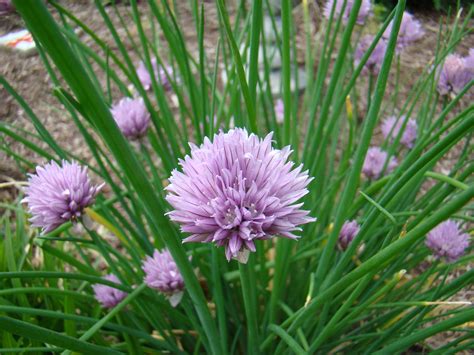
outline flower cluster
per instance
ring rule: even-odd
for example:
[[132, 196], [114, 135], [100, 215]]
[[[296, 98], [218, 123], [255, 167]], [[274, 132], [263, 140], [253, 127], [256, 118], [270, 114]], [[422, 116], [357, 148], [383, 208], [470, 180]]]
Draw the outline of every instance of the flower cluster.
[[[406, 116], [402, 116], [398, 118], [394, 116], [391, 116], [383, 121], [381, 128], [383, 136], [390, 139], [390, 141], [394, 141], [399, 134], [406, 120]], [[412, 148], [416, 139], [417, 135], [417, 122], [413, 119], [409, 118], [406, 123], [405, 128], [400, 139], [400, 143], [408, 148]]]
[[142, 268], [145, 273], [145, 282], [149, 287], [157, 290], [164, 294], [168, 299], [174, 308], [180, 301], [183, 295], [184, 285], [184, 281], [180, 272], [169, 251], [167, 250], [162, 251], [154, 250], [153, 257], [147, 256], [143, 264]]
[[[385, 165], [387, 160], [388, 154], [379, 147], [370, 147], [365, 158], [362, 170], [365, 176], [369, 179], [375, 179], [379, 178], [384, 170]], [[386, 174], [391, 172], [397, 167], [398, 163], [395, 157], [391, 157], [389, 161], [385, 170]]]
[[360, 229], [360, 228], [359, 224], [354, 220], [350, 221], [350, 220], [344, 223], [339, 234], [338, 243], [339, 246], [341, 250], [346, 250], [349, 245], [358, 233]]
[[311, 180], [306, 171], [302, 173], [302, 166], [293, 169], [295, 163], [287, 161], [291, 151], [289, 147], [280, 150], [272, 148], [272, 133], [261, 139], [253, 134], [249, 135], [245, 129], [233, 129], [228, 132], [215, 135], [213, 141], [206, 138], [201, 146], [191, 145], [191, 154], [179, 162], [183, 171], [174, 170], [167, 187], [168, 193], [167, 200], [175, 210], [168, 213], [172, 220], [181, 224], [181, 231], [192, 234], [184, 242], [213, 242], [220, 246], [224, 246], [227, 259], [235, 258], [242, 262], [246, 262], [250, 251], [255, 251], [255, 240], [268, 239], [274, 236], [296, 239], [295, 231], [301, 230], [300, 225], [314, 221], [297, 201], [308, 193], [307, 186]]
[[[171, 89], [171, 84], [168, 78], [172, 73], [172, 67], [170, 66], [163, 67], [158, 65], [158, 62], [156, 58], [152, 58], [151, 61], [154, 76], [159, 85], [161, 83], [162, 87], [167, 91]], [[141, 83], [145, 90], [150, 90], [152, 86], [152, 78], [144, 62], [140, 61], [136, 72], [139, 79]]]
[[[404, 49], [423, 37], [424, 33], [425, 33], [423, 29], [420, 21], [416, 19], [413, 15], [407, 12], [404, 12], [401, 23], [396, 46], [398, 52]], [[384, 39], [388, 40], [393, 26], [393, 19], [382, 36]]]
[[[366, 74], [369, 73], [372, 75], [376, 75], [379, 73], [387, 47], [387, 43], [384, 39], [380, 39], [373, 50], [364, 66], [362, 73]], [[358, 65], [365, 54], [371, 45], [375, 37], [371, 35], [367, 35], [362, 38], [358, 44], [354, 53], [354, 57], [355, 65]]]
[[435, 255], [439, 258], [445, 257], [448, 262], [453, 262], [463, 255], [465, 250], [469, 245], [469, 234], [461, 232], [457, 223], [451, 220], [447, 220], [439, 225], [428, 233], [425, 243], [427, 247], [431, 249]]
[[[323, 13], [325, 18], [329, 19], [333, 8], [334, 8], [334, 13], [333, 18], [336, 19], [340, 16], [342, 11], [342, 19], [343, 23], [347, 23], [351, 12], [354, 5], [354, 0], [328, 0], [324, 6]], [[362, 25], [364, 24], [366, 19], [371, 13], [372, 4], [370, 0], [363, 0], [357, 17], [357, 24]]]
[[126, 97], [121, 100], [111, 108], [111, 112], [114, 119], [125, 137], [131, 140], [139, 139], [145, 135], [150, 123], [150, 115], [146, 107], [142, 98], [138, 98], [134, 99]]
[[26, 197], [22, 200], [28, 204], [29, 212], [32, 216], [30, 220], [33, 227], [41, 227], [44, 234], [55, 229], [67, 221], [76, 221], [82, 216], [84, 209], [94, 202], [94, 198], [103, 186], [103, 184], [98, 186], [92, 185], [86, 167], [82, 167], [75, 162], [62, 161], [61, 167], [56, 162], [52, 161], [42, 167], [38, 166], [36, 169], [36, 174], [30, 174], [28, 181], [29, 185], [26, 189]]
[[446, 57], [444, 64], [440, 71], [437, 85], [437, 89], [440, 95], [453, 95], [457, 94], [464, 89], [464, 88], [470, 81], [474, 79], [474, 52], [471, 48], [470, 54], [464, 58], [456, 54], [451, 54]]
[[[127, 295], [127, 293], [115, 288], [106, 285], [100, 284], [96, 284], [92, 286], [94, 291], [96, 300], [100, 302], [102, 306], [106, 308], [110, 308], [114, 307], [122, 301]], [[121, 283], [117, 276], [113, 274], [109, 274], [104, 277], [104, 279], [115, 283], [120, 285]]]

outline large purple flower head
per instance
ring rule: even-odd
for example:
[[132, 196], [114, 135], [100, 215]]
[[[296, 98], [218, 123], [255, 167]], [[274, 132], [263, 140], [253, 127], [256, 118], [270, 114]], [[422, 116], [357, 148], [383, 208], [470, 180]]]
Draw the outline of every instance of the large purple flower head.
[[[161, 66], [159, 66], [156, 58], [152, 58], [151, 63], [153, 68], [153, 72], [155, 76], [157, 83], [162, 85], [165, 90], [167, 91], [171, 89], [171, 84], [168, 78], [167, 74], [171, 76], [172, 70], [172, 66], [167, 66], [164, 68]], [[140, 61], [136, 72], [139, 79], [145, 90], [150, 90], [152, 86], [152, 78], [144, 62]]]
[[[342, 11], [342, 19], [343, 23], [347, 23], [354, 4], [354, 0], [328, 0], [324, 6], [323, 10], [323, 14], [325, 18], [329, 19], [333, 6], [335, 6], [333, 18], [336, 19], [340, 16]], [[357, 19], [357, 24], [363, 25], [367, 17], [370, 15], [371, 11], [372, 5], [370, 0], [362, 0]], [[346, 2], [345, 7], [343, 6]]]
[[436, 227], [428, 233], [425, 243], [433, 252], [438, 258], [445, 257], [448, 262], [454, 262], [461, 256], [462, 256], [465, 250], [469, 245], [469, 234], [461, 232], [457, 223], [451, 220], [447, 220]]
[[[96, 300], [100, 302], [102, 306], [106, 308], [110, 308], [114, 307], [122, 301], [127, 295], [127, 293], [115, 288], [106, 285], [100, 284], [96, 284], [92, 286], [94, 291]], [[117, 276], [113, 274], [109, 274], [104, 277], [104, 279], [115, 283], [120, 285], [121, 283]]]
[[92, 185], [88, 175], [86, 167], [82, 167], [75, 162], [62, 161], [61, 167], [56, 162], [52, 161], [42, 167], [39, 165], [36, 169], [36, 174], [30, 174], [28, 181], [29, 185], [26, 189], [26, 197], [22, 200], [28, 204], [29, 212], [32, 216], [30, 220], [33, 227], [41, 227], [44, 234], [55, 229], [67, 221], [75, 221], [82, 216], [83, 210], [94, 202], [95, 195], [99, 192], [103, 185], [97, 186]]
[[276, 121], [278, 124], [282, 124], [284, 121], [284, 104], [282, 99], [277, 99], [274, 107], [276, 117]]
[[142, 98], [133, 99], [128, 97], [125, 97], [112, 107], [111, 110], [113, 117], [125, 137], [131, 140], [139, 139], [145, 135], [150, 123], [150, 115], [146, 107]]
[[306, 171], [302, 172], [302, 166], [293, 169], [294, 163], [287, 160], [292, 151], [287, 146], [281, 150], [272, 148], [272, 132], [262, 139], [253, 134], [249, 135], [245, 129], [234, 129], [224, 133], [215, 134], [213, 141], [206, 138], [201, 146], [191, 145], [191, 154], [180, 162], [183, 172], [174, 170], [167, 188], [168, 192], [167, 199], [174, 209], [168, 214], [172, 220], [181, 224], [181, 231], [192, 234], [184, 242], [214, 242], [219, 246], [225, 246], [227, 259], [235, 258], [242, 262], [246, 262], [250, 251], [255, 251], [254, 241], [278, 236], [295, 239], [294, 231], [301, 230], [300, 225], [314, 221], [297, 201], [308, 193], [307, 186], [311, 180]]
[[[384, 120], [381, 127], [382, 133], [385, 138], [389, 138], [393, 142], [399, 134], [401, 129], [403, 125], [407, 118], [403, 115], [399, 119], [395, 116], [391, 116]], [[413, 119], [409, 118], [399, 142], [408, 148], [412, 148], [416, 139], [417, 135], [417, 122]]]
[[142, 267], [145, 274], [145, 282], [149, 287], [157, 290], [164, 294], [169, 300], [173, 307], [179, 303], [183, 295], [184, 281], [180, 272], [169, 251], [167, 250], [162, 251], [154, 250], [153, 257], [147, 256]]
[[[379, 73], [383, 60], [387, 47], [387, 42], [381, 38], [372, 52], [363, 68], [362, 73], [366, 74], [369, 73], [373, 75], [377, 75]], [[365, 54], [374, 40], [374, 36], [370, 35], [365, 35], [360, 41], [355, 51], [354, 55], [355, 65], [358, 65]]]
[[[376, 179], [380, 177], [384, 168], [388, 155], [385, 151], [378, 147], [370, 147], [365, 158], [363, 166], [362, 171], [367, 178], [372, 179]], [[391, 157], [384, 172], [388, 173], [392, 172], [398, 164], [398, 163], [395, 157]]]
[[[407, 47], [417, 40], [421, 39], [424, 34], [424, 30], [423, 29], [420, 21], [416, 19], [413, 15], [407, 12], [404, 12], [401, 23], [396, 46], [398, 51], [400, 51]], [[388, 26], [386, 30], [383, 35], [384, 39], [388, 40], [393, 26], [393, 20]]]
[[451, 54], [446, 57], [443, 67], [440, 72], [437, 87], [437, 89], [440, 95], [445, 95], [458, 94], [473, 78], [474, 73], [466, 66], [466, 62], [465, 58], [463, 58], [456, 54]]
[[343, 250], [347, 249], [347, 248], [354, 238], [358, 233], [360, 229], [360, 227], [358, 223], [354, 220], [347, 220], [343, 225], [340, 232], [338, 239], [338, 243], [339, 247]]

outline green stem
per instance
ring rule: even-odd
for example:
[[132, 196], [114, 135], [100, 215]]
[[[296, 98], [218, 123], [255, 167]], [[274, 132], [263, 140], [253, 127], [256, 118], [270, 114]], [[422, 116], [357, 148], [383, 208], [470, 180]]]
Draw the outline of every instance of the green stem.
[[249, 354], [259, 354], [258, 347], [259, 342], [258, 339], [258, 332], [257, 311], [255, 302], [256, 300], [252, 297], [255, 286], [251, 284], [250, 266], [246, 264], [239, 263], [239, 268], [241, 280], [242, 292], [244, 303], [245, 310], [247, 321], [247, 332], [248, 350], [247, 348]]
[[[78, 340], [86, 341], [89, 339], [98, 331], [108, 322], [113, 318], [127, 305], [131, 302], [143, 291], [147, 288], [147, 285], [144, 283], [138, 287], [109, 312], [108, 314], [101, 319], [82, 335]], [[67, 355], [71, 354], [71, 351], [67, 350], [62, 353], [63, 355]]]

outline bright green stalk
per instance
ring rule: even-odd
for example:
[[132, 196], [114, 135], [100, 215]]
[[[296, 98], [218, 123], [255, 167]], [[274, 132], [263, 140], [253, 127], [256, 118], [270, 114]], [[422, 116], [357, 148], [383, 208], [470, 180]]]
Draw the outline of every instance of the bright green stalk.
[[288, 346], [293, 352], [295, 354], [301, 355], [306, 354], [308, 354], [296, 341], [293, 337], [288, 334], [284, 329], [275, 324], [269, 324], [269, 329], [281, 338]]
[[131, 184], [135, 189], [138, 195], [142, 197], [142, 202], [150, 217], [159, 225], [167, 245], [184, 278], [187, 289], [192, 299], [214, 353], [219, 353], [220, 346], [218, 340], [217, 330], [206, 303], [203, 292], [196, 277], [176, 231], [165, 216], [162, 206], [158, 201], [152, 187], [148, 182], [147, 176], [114, 121], [108, 108], [95, 92], [93, 86], [81, 67], [48, 11], [42, 2], [27, 3], [16, 0], [15, 5], [27, 24], [31, 32], [35, 34], [59, 69], [82, 105], [87, 116], [93, 120], [96, 127], [122, 167]]
[[247, 322], [247, 335], [248, 351], [250, 355], [255, 355], [259, 353], [258, 348], [259, 341], [258, 332], [258, 319], [257, 321], [258, 311], [256, 303], [258, 301], [252, 296], [255, 296], [255, 289], [256, 285], [251, 283], [251, 278], [250, 273], [253, 272], [248, 264], [243, 264], [239, 262], [239, 268], [241, 280], [242, 293]]
[[[82, 335], [78, 340], [87, 341], [110, 320], [118, 314], [122, 309], [136, 298], [142, 291], [146, 289], [147, 285], [144, 283], [139, 286], [116, 306], [104, 317], [101, 319]], [[69, 355], [71, 351], [65, 351], [62, 355]]]
[[[320, 283], [327, 272], [329, 268], [329, 264], [333, 255], [338, 236], [347, 214], [347, 207], [354, 198], [360, 179], [360, 174], [378, 116], [379, 110], [383, 99], [392, 60], [394, 52], [398, 33], [405, 5], [406, 0], [401, 0], [398, 4], [390, 37], [381, 70], [376, 85], [373, 100], [366, 119], [361, 136], [361, 140], [355, 155], [350, 174], [339, 202], [333, 230], [323, 251], [316, 273], [316, 282]], [[354, 11], [353, 10], [350, 17], [354, 17]], [[360, 7], [360, 0], [358, 4]]]
[[[470, 187], [469, 189], [463, 192], [432, 215], [406, 234], [404, 238], [399, 239], [377, 253], [358, 267], [323, 291], [319, 294], [305, 307], [296, 312], [294, 316], [287, 319], [282, 325], [287, 326], [291, 325], [288, 331], [295, 330], [299, 327], [323, 305], [335, 295], [343, 290], [349, 285], [358, 280], [369, 272], [375, 272], [382, 269], [400, 252], [409, 247], [442, 221], [446, 219], [451, 215], [461, 208], [474, 197], [474, 187]], [[261, 348], [268, 346], [271, 341], [272, 337], [268, 337], [263, 344]]]
[[0, 316], [0, 329], [1, 329], [10, 333], [25, 337], [34, 340], [50, 344], [82, 353], [118, 354], [120, 354], [120, 352], [104, 347], [88, 343], [60, 333], [19, 320], [10, 317]]
[[374, 353], [375, 354], [380, 355], [390, 353], [395, 353], [407, 349], [411, 345], [422, 340], [427, 338], [440, 332], [445, 331], [457, 326], [474, 320], [474, 310], [471, 306], [471, 309], [464, 310], [455, 316], [428, 327], [420, 330], [412, 334], [407, 335], [403, 337], [403, 338], [392, 343], [380, 350]]
[[284, 114], [284, 125], [283, 144], [289, 144], [291, 137], [291, 67], [290, 44], [290, 25], [292, 13], [291, 12], [291, 0], [283, 0], [281, 5], [282, 31], [282, 72], [283, 92]]
[[[11, 306], [0, 306], [0, 312], [13, 313], [56, 319], [65, 320], [70, 320], [78, 323], [92, 325], [96, 324], [98, 320], [97, 318], [83, 316], [72, 314], [67, 314], [57, 311], [53, 311], [41, 309], [30, 308]], [[177, 351], [178, 349], [169, 346], [164, 342], [153, 337], [146, 332], [113, 323], [107, 323], [104, 327], [111, 330], [139, 337], [154, 345], [159, 348], [164, 348], [171, 351]]]
[[236, 42], [231, 28], [228, 14], [224, 4], [223, 0], [216, 0], [220, 16], [222, 20], [228, 41], [232, 51], [239, 80], [242, 92], [247, 109], [248, 119], [251, 131], [258, 134], [258, 129], [256, 113], [255, 107], [247, 82], [239, 49]]
[[262, 0], [254, 0], [252, 10], [252, 20], [250, 38], [250, 45], [249, 68], [248, 81], [250, 96], [252, 100], [255, 108], [257, 105], [257, 95], [256, 93], [257, 89], [258, 75], [259, 75], [258, 71], [259, 59], [260, 33], [262, 25]]

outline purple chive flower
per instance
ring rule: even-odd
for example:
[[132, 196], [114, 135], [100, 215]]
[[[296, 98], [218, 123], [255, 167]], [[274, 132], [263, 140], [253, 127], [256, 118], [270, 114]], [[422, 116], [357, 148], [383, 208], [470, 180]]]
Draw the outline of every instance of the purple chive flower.
[[360, 228], [359, 224], [354, 220], [351, 221], [349, 220], [344, 223], [342, 227], [339, 235], [338, 242], [339, 247], [343, 250], [347, 249], [348, 246], [359, 232]]
[[312, 179], [308, 177], [307, 171], [302, 172], [302, 164], [293, 170], [294, 163], [287, 161], [291, 151], [288, 146], [280, 150], [272, 148], [272, 132], [262, 139], [253, 134], [249, 135], [245, 129], [236, 129], [214, 135], [213, 142], [206, 138], [201, 146], [191, 145], [191, 155], [180, 161], [183, 172], [174, 170], [167, 188], [168, 192], [167, 199], [174, 209], [168, 214], [172, 220], [181, 224], [181, 231], [192, 234], [183, 242], [213, 242], [220, 246], [224, 246], [227, 259], [235, 258], [244, 263], [246, 262], [250, 251], [255, 251], [255, 240], [268, 239], [274, 236], [298, 239], [292, 232], [301, 230], [300, 225], [314, 221], [297, 201], [308, 193], [307, 186]]
[[[363, 68], [362, 73], [366, 74], [369, 73], [372, 75], [378, 75], [380, 70], [387, 47], [387, 43], [384, 39], [380, 39], [371, 54]], [[374, 40], [374, 36], [370, 35], [365, 35], [360, 41], [355, 51], [354, 55], [355, 65], [358, 65], [365, 54]]]
[[[172, 69], [171, 65], [164, 68], [161, 66], [159, 66], [156, 58], [152, 58], [151, 62], [153, 69], [154, 74], [158, 84], [162, 83], [161, 84], [166, 91], [171, 90], [171, 84], [168, 78], [167, 74], [171, 77]], [[152, 86], [152, 79], [147, 67], [143, 61], [140, 62], [136, 71], [139, 79], [145, 90], [150, 90]]]
[[[100, 284], [96, 284], [92, 286], [94, 291], [96, 300], [100, 302], [103, 307], [108, 308], [113, 308], [123, 300], [127, 295], [127, 293], [115, 288], [106, 285]], [[121, 283], [117, 276], [113, 274], [109, 274], [104, 277], [104, 279], [115, 283], [120, 285]]]
[[13, 4], [11, 0], [0, 0], [0, 16], [2, 16], [10, 13], [14, 11], [15, 9]]
[[[333, 6], [335, 6], [334, 12], [333, 19], [337, 20], [343, 10], [342, 19], [343, 23], [347, 23], [354, 4], [354, 0], [328, 0], [324, 6], [323, 10], [323, 14], [326, 19], [329, 19]], [[366, 19], [370, 14], [372, 5], [370, 0], [362, 0], [357, 19], [356, 24], [363, 25]], [[346, 3], [345, 8], [344, 5], [345, 1]]]
[[157, 290], [164, 294], [169, 300], [174, 308], [180, 301], [183, 295], [184, 285], [184, 280], [178, 268], [169, 251], [167, 250], [162, 251], [154, 250], [153, 257], [147, 256], [143, 264], [142, 268], [145, 273], [144, 281], [149, 287]]
[[[470, 74], [474, 73], [474, 48], [470, 48], [468, 56], [464, 57], [464, 61], [465, 67], [472, 73]], [[471, 78], [472, 80], [472, 77]]]
[[[420, 21], [415, 18], [415, 16], [407, 12], [404, 12], [401, 23], [400, 28], [398, 35], [397, 42], [397, 51], [400, 51], [407, 47], [417, 40], [421, 39], [424, 34], [424, 30], [423, 29]], [[388, 26], [386, 30], [383, 35], [384, 39], [388, 40], [393, 26], [393, 20]]]
[[440, 72], [437, 87], [437, 89], [440, 95], [444, 95], [457, 94], [473, 79], [473, 73], [466, 65], [466, 59], [461, 57], [456, 54], [451, 54], [446, 57], [443, 67]]
[[[398, 136], [403, 125], [406, 119], [404, 115], [399, 118], [391, 116], [384, 120], [381, 127], [382, 133], [385, 138], [390, 138], [390, 141], [394, 141]], [[408, 148], [412, 148], [416, 139], [417, 135], [417, 124], [415, 120], [410, 118], [406, 124], [405, 128], [399, 142]]]
[[461, 256], [462, 256], [465, 250], [469, 245], [469, 235], [461, 232], [457, 223], [451, 220], [447, 220], [436, 227], [428, 233], [425, 243], [427, 247], [431, 249], [437, 258], [445, 257], [448, 262], [454, 262]]
[[36, 169], [36, 174], [29, 174], [28, 181], [29, 185], [26, 189], [26, 197], [22, 200], [28, 204], [29, 213], [33, 216], [30, 219], [33, 227], [41, 227], [44, 234], [55, 229], [67, 221], [77, 221], [82, 215], [84, 209], [93, 203], [96, 195], [101, 189], [103, 185], [96, 186], [92, 185], [88, 175], [86, 167], [82, 167], [75, 162], [68, 162], [63, 160], [61, 166], [52, 161], [42, 167], [38, 166]]
[[276, 121], [278, 124], [282, 124], [284, 121], [284, 104], [282, 99], [277, 99], [274, 107], [276, 117]]
[[[367, 178], [372, 179], [376, 179], [380, 177], [386, 162], [388, 155], [385, 151], [378, 147], [370, 147], [365, 158], [363, 166], [362, 171]], [[398, 163], [395, 157], [391, 157], [386, 169], [386, 173], [392, 172], [398, 164]]]
[[150, 115], [146, 107], [142, 98], [133, 99], [131, 98], [125, 97], [112, 107], [111, 110], [113, 117], [125, 137], [131, 140], [139, 139], [145, 135], [150, 123]]

